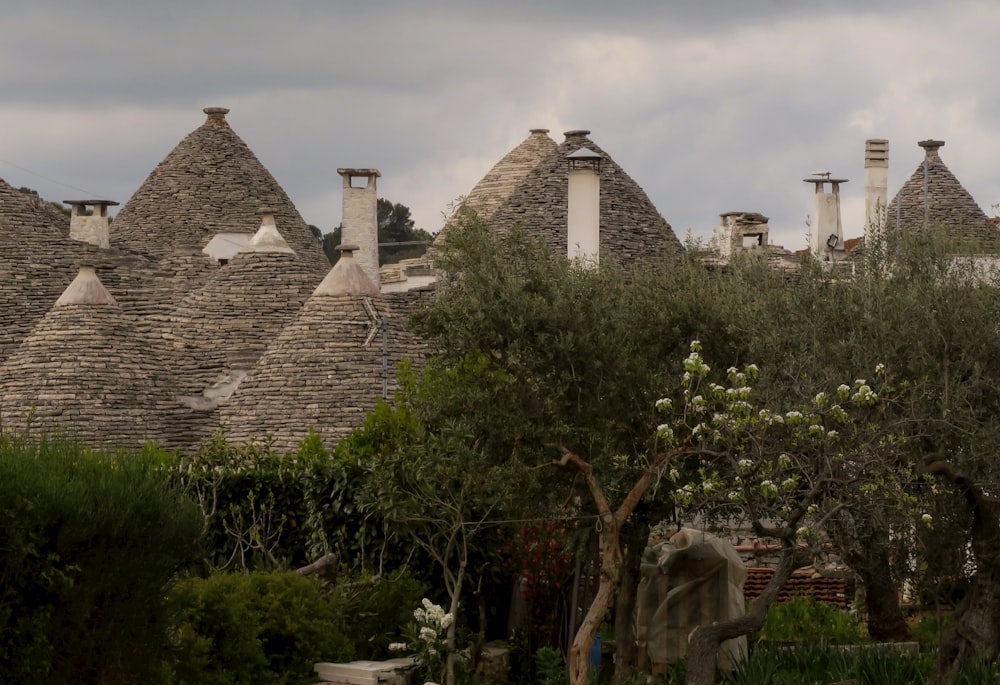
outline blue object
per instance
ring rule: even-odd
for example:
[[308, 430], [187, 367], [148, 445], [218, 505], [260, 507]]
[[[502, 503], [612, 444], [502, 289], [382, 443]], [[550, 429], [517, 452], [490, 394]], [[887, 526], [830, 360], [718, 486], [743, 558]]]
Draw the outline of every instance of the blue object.
[[593, 643], [589, 651], [589, 662], [590, 668], [596, 671], [599, 670], [602, 656], [602, 640], [601, 633], [598, 631], [595, 636]]

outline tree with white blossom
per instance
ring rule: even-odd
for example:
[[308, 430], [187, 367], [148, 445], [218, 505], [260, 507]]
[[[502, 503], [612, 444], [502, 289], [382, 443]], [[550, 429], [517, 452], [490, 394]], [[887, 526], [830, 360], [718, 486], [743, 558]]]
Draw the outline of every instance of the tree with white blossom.
[[[687, 683], [697, 685], [714, 682], [716, 657], [720, 643], [751, 632], [763, 625], [767, 609], [794, 568], [794, 550], [820, 538], [824, 525], [842, 509], [863, 507], [868, 496], [907, 498], [906, 486], [911, 474], [891, 458], [898, 439], [878, 418], [886, 401], [864, 378], [815, 395], [810, 403], [783, 412], [757, 404], [752, 390], [758, 367], [729, 368], [722, 382], [714, 382], [711, 368], [701, 356], [701, 344], [694, 340], [675, 391], [655, 404], [665, 419], [656, 430], [656, 449], [638, 471], [638, 477], [619, 506], [613, 510], [593, 469], [584, 459], [564, 448], [558, 464], [575, 466], [584, 475], [600, 517], [601, 584], [570, 649], [570, 673], [572, 685], [583, 685], [587, 678], [587, 651], [608, 608], [622, 562], [616, 536], [642, 497], [671, 496], [686, 520], [746, 521], [759, 537], [774, 540], [781, 546], [781, 560], [765, 591], [752, 602], [746, 616], [697, 628], [691, 635], [688, 650]], [[620, 468], [636, 468], [623, 459]]]

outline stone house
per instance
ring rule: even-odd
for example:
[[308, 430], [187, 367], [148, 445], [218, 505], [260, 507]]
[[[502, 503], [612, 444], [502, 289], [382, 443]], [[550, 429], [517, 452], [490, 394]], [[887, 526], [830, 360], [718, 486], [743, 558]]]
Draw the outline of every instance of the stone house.
[[[0, 181], [0, 425], [10, 431], [57, 432], [97, 444], [135, 447], [148, 440], [190, 451], [222, 424], [232, 439], [270, 438], [278, 449], [292, 449], [314, 428], [329, 446], [361, 423], [366, 412], [396, 389], [393, 369], [401, 359], [421, 360], [424, 344], [405, 330], [405, 315], [433, 290], [433, 259], [380, 267], [377, 260], [377, 169], [337, 169], [343, 179], [344, 241], [354, 245], [332, 270], [317, 240], [282, 188], [228, 123], [226, 108], [208, 107], [204, 123], [176, 144], [111, 221], [105, 200], [73, 200], [70, 220], [45, 203]], [[664, 252], [678, 253], [682, 246], [640, 187], [583, 131], [572, 131], [557, 145], [543, 129], [533, 129], [527, 139], [502, 158], [471, 191], [466, 200], [498, 232], [518, 223], [534, 234], [546, 236], [555, 250], [585, 259], [611, 258], [625, 262]]]

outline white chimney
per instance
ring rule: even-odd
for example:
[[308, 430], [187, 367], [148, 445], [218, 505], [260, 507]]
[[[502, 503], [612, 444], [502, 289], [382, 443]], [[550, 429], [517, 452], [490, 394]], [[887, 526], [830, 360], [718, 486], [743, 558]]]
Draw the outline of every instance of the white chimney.
[[[64, 200], [63, 203], [71, 206], [70, 231], [70, 239], [89, 243], [101, 248], [106, 249], [110, 248], [108, 206], [118, 206], [118, 202], [106, 200]], [[87, 206], [93, 206], [93, 211], [87, 214]]]
[[[814, 208], [810, 226], [810, 252], [822, 261], [832, 261], [843, 256], [844, 249], [840, 207], [840, 184], [848, 182], [847, 179], [832, 179], [830, 172], [820, 171], [812, 174], [814, 178], [802, 180], [815, 185]], [[831, 187], [828, 192], [825, 187], [828, 182]]]
[[343, 190], [342, 243], [357, 246], [354, 258], [368, 276], [376, 285], [380, 284], [378, 246], [377, 200], [377, 179], [381, 175], [377, 169], [356, 169], [338, 168], [337, 172], [343, 177]]
[[865, 141], [865, 233], [867, 237], [873, 230], [877, 232], [884, 228], [886, 219], [886, 211], [888, 204], [888, 163], [889, 141], [884, 139], [870, 139]]
[[[567, 156], [568, 170], [567, 245], [567, 256], [571, 259], [578, 259], [592, 266], [596, 266], [599, 261], [600, 223], [600, 179], [601, 155], [586, 147], [582, 147]], [[566, 132], [567, 139], [573, 134], [584, 135], [589, 132], [574, 132]]]

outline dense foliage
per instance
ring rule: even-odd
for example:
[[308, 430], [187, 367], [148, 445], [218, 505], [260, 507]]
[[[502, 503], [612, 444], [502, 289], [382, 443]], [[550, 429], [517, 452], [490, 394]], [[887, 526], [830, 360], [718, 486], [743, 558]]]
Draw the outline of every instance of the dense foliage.
[[177, 685], [296, 685], [314, 682], [313, 664], [318, 661], [348, 661], [354, 652], [346, 616], [337, 611], [329, 597], [324, 595], [316, 582], [292, 572], [278, 573], [217, 573], [205, 579], [191, 578], [179, 582], [171, 589], [170, 600], [174, 613], [172, 664]]
[[161, 656], [167, 626], [163, 603], [164, 590], [176, 571], [193, 559], [200, 523], [195, 507], [170, 481], [170, 475], [155, 455], [93, 452], [73, 444], [54, 441], [31, 443], [0, 435], [0, 682], [83, 682], [112, 684], [163, 681]]

